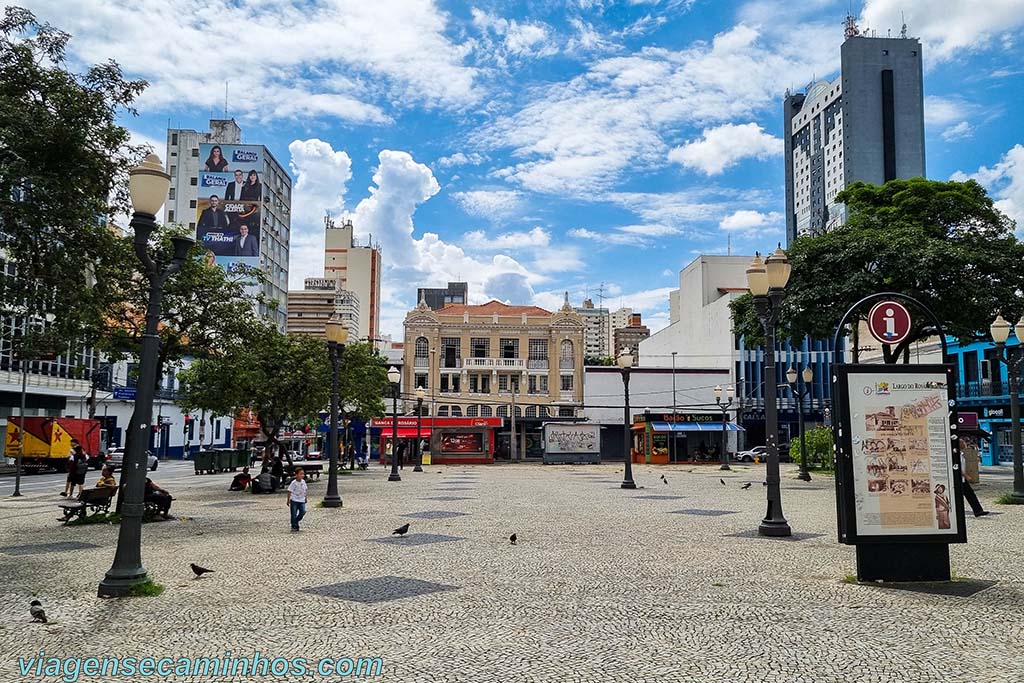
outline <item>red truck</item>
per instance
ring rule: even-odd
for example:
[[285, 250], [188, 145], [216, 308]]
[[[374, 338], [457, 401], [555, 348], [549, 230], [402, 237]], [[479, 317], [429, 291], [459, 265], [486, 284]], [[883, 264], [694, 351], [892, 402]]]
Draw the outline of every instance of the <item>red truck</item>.
[[80, 444], [92, 463], [100, 463], [100, 449], [101, 423], [95, 419], [31, 417], [24, 417], [24, 435], [21, 430], [22, 418], [10, 417], [7, 423], [5, 455], [8, 459], [15, 459], [23, 443], [22, 466], [27, 469], [40, 469], [53, 468], [60, 472], [66, 471], [69, 456], [75, 443]]

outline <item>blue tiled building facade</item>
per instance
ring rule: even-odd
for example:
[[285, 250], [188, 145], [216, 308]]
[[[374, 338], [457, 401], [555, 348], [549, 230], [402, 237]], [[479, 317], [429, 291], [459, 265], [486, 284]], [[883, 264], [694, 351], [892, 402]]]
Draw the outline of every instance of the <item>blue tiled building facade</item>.
[[[981, 462], [985, 465], [1009, 464], [1012, 460], [1009, 383], [1006, 366], [997, 359], [999, 355], [993, 343], [981, 341], [962, 345], [954, 339], [947, 339], [949, 361], [957, 367], [959, 375], [957, 392], [960, 411], [974, 412], [978, 414], [980, 428], [992, 436], [981, 441]], [[1007, 342], [1008, 349], [1020, 344], [1012, 335]]]

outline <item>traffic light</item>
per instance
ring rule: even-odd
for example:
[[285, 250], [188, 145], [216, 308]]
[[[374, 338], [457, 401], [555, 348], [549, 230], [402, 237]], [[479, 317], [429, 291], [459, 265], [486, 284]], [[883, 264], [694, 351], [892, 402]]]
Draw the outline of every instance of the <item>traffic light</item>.
[[189, 433], [193, 418], [188, 414], [184, 415], [183, 433], [187, 434]]

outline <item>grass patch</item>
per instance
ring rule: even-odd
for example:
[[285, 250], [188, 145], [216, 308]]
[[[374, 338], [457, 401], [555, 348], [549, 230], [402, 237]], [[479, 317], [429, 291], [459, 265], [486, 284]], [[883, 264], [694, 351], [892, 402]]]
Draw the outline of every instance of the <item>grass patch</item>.
[[843, 577], [842, 582], [846, 584], [855, 584], [859, 583], [858, 579], [857, 579], [856, 575], [848, 574]]
[[1014, 497], [1011, 493], [1006, 493], [1001, 495], [996, 499], [996, 503], [1002, 505], [1020, 505], [1024, 504], [1024, 499]]
[[325, 506], [322, 500], [321, 502], [316, 503], [314, 507], [317, 508], [324, 508]]
[[151, 580], [147, 580], [146, 582], [133, 586], [129, 592], [128, 597], [153, 597], [161, 595], [164, 591], [166, 587]]
[[725, 587], [725, 584], [719, 582], [715, 582], [711, 585], [714, 587]]

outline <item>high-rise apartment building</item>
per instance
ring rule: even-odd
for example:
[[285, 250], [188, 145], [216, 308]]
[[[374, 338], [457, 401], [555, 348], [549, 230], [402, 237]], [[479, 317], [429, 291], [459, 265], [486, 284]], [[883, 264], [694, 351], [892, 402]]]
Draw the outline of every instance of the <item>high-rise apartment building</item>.
[[433, 310], [439, 310], [445, 306], [451, 304], [464, 304], [468, 303], [468, 283], [464, 282], [448, 282], [446, 288], [419, 288], [417, 291], [417, 302], [421, 300], [426, 302], [427, 306]]
[[639, 353], [640, 343], [650, 337], [650, 329], [642, 323], [642, 318], [641, 314], [637, 313], [631, 315], [629, 325], [614, 330], [614, 347], [618, 350], [625, 348], [629, 348], [638, 359]]
[[604, 358], [611, 355], [609, 343], [609, 332], [610, 328], [609, 309], [602, 307], [595, 307], [591, 299], [585, 299], [581, 307], [573, 309], [582, 318], [585, 327], [584, 340], [584, 355], [588, 358]]
[[786, 93], [784, 104], [785, 169], [787, 241], [792, 243], [798, 236], [819, 234], [842, 224], [846, 218], [845, 206], [835, 202], [836, 195], [847, 186], [858, 181], [880, 184], [892, 179], [925, 176], [922, 50], [918, 39], [906, 37], [906, 26], [898, 38], [880, 38], [861, 33], [851, 17], [847, 17], [845, 40], [841, 48], [841, 72], [834, 81], [816, 81], [802, 93]]
[[633, 312], [631, 308], [622, 307], [617, 310], [613, 311], [609, 314], [608, 347], [610, 356], [616, 356], [620, 348], [615, 341], [615, 335], [616, 331], [629, 326], [632, 320]]
[[285, 328], [290, 236], [291, 177], [265, 146], [243, 144], [241, 130], [233, 119], [210, 120], [210, 130], [206, 132], [184, 129], [168, 129], [166, 162], [172, 179], [164, 214], [166, 222], [186, 225], [207, 250], [210, 258], [227, 269], [241, 265], [261, 268], [267, 279], [263, 293], [268, 300], [278, 302], [277, 310], [261, 303], [260, 315], [273, 315], [281, 329]]
[[336, 225], [328, 216], [325, 220], [325, 278], [340, 280], [342, 289], [352, 292], [359, 302], [359, 313], [358, 338], [374, 340], [380, 336], [381, 249], [379, 245], [372, 244], [372, 238], [364, 245], [359, 244], [354, 236], [354, 225], [347, 219]]
[[323, 278], [306, 278], [304, 290], [293, 290], [288, 292], [287, 323], [287, 332], [294, 334], [307, 334], [319, 336], [326, 336], [326, 324], [332, 315], [337, 316], [347, 329], [350, 338], [354, 339], [358, 337], [359, 308], [358, 297], [352, 292], [340, 288], [338, 280]]

